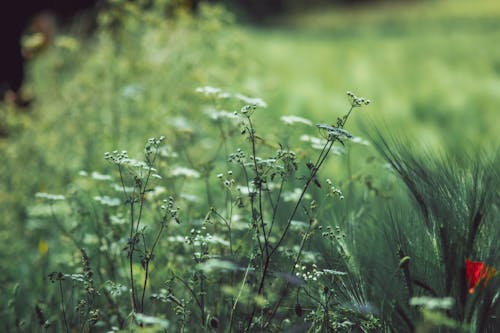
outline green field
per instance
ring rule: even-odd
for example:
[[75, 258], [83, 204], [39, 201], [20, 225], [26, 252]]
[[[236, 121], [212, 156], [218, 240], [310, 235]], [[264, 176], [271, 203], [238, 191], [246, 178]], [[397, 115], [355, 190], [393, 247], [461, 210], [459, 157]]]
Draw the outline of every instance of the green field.
[[[196, 16], [158, 0], [152, 9], [118, 0], [100, 14], [98, 28], [92, 36], [80, 37], [77, 25], [59, 33], [52, 47], [29, 63], [25, 92], [35, 97], [28, 111], [0, 104], [0, 125], [9, 135], [0, 139], [0, 232], [1, 330], [8, 332], [120, 331], [161, 332], [297, 331], [325, 332], [496, 332], [500, 315], [499, 278], [490, 269], [470, 294], [465, 259], [500, 269], [499, 243], [500, 153], [498, 131], [500, 90], [500, 6], [495, 0], [449, 0], [343, 7], [325, 7], [274, 18], [265, 27], [243, 24], [221, 7], [203, 5]], [[368, 98], [371, 103], [359, 107], [346, 91]], [[305, 137], [318, 139], [320, 147], [312, 147]], [[302, 116], [290, 125], [283, 116]], [[133, 160], [118, 158], [123, 149]], [[354, 106], [347, 122], [341, 119]], [[355, 136], [353, 141], [337, 126]]]

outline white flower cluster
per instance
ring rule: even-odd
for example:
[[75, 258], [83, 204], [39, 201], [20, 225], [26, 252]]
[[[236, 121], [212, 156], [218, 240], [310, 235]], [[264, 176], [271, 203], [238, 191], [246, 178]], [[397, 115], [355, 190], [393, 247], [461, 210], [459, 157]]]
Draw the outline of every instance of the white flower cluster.
[[108, 196], [96, 196], [95, 195], [94, 200], [102, 204], [103, 205], [113, 207], [118, 206], [121, 204], [121, 200], [118, 198], [112, 198]]
[[[223, 91], [219, 88], [210, 86], [200, 87], [196, 88], [196, 92], [200, 93], [208, 97], [223, 98], [223, 99], [233, 97], [230, 93]], [[235, 98], [249, 105], [253, 105], [259, 107], [267, 107], [267, 103], [260, 98], [256, 97], [249, 97], [239, 93], [234, 95], [234, 99]]]
[[370, 100], [363, 97], [359, 97], [357, 96], [353, 93], [349, 91], [348, 90], [347, 95], [351, 101], [351, 105], [354, 107], [360, 107], [364, 105], [368, 105], [372, 102]]
[[196, 92], [203, 94], [208, 97], [212, 97], [224, 99], [229, 98], [232, 96], [227, 92], [223, 91], [219, 88], [208, 86], [203, 86], [205, 87], [200, 87], [196, 88]]
[[298, 264], [295, 265], [296, 273], [295, 271], [296, 276], [306, 281], [316, 281], [322, 276], [326, 275], [343, 276], [348, 273], [329, 269], [318, 269], [317, 265], [313, 263], [309, 269], [307, 266]]
[[35, 194], [35, 197], [38, 198], [45, 199], [51, 201], [57, 201], [64, 200], [67, 198], [63, 195], [59, 195], [46, 193], [42, 192], [39, 192]]
[[172, 177], [178, 177], [195, 178], [199, 178], [201, 174], [197, 171], [189, 168], [178, 166], [173, 168], [172, 168], [168, 174]]
[[250, 97], [240, 94], [236, 94], [235, 97], [241, 101], [243, 101], [245, 104], [252, 105], [259, 107], [263, 107], [263, 108], [267, 107], [267, 103], [260, 98], [254, 98]]
[[293, 115], [290, 115], [286, 116], [282, 116], [280, 119], [286, 124], [293, 125], [291, 124], [300, 123], [307, 125], [312, 125], [312, 122], [309, 120], [305, 118]]
[[187, 244], [198, 246], [202, 245], [203, 246], [207, 246], [207, 244], [215, 244], [227, 247], [230, 245], [228, 241], [216, 235], [212, 235], [208, 232], [204, 234], [201, 232], [206, 230], [206, 226], [202, 226], [200, 231], [194, 228], [190, 230], [190, 235], [185, 237], [184, 240]]
[[308, 268], [304, 265], [295, 264], [296, 272], [296, 276], [303, 279], [305, 281], [316, 281], [324, 274], [324, 270], [318, 270], [317, 265], [313, 263], [311, 267], [308, 271]]

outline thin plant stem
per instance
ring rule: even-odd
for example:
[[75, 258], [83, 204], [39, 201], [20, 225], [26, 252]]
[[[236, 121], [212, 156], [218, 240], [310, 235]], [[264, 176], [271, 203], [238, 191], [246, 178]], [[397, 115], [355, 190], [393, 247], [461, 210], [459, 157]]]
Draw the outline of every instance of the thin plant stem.
[[[254, 208], [254, 197], [252, 193], [253, 193], [250, 189], [249, 176], [245, 166], [243, 162], [241, 164], [244, 174], [246, 180], [246, 184], [248, 192], [250, 195], [250, 206], [252, 217], [252, 222], [256, 224], [256, 222], [254, 219], [254, 213], [253, 215]], [[258, 243], [261, 254], [263, 254], [263, 250], [260, 238], [257, 233], [257, 243]], [[257, 228], [259, 226], [255, 225], [256, 229]]]
[[201, 311], [201, 304], [196, 294], [192, 289], [183, 279], [178, 276], [174, 274], [173, 273], [174, 277], [175, 278], [179, 280], [191, 294], [193, 297], [193, 298], [197, 304]]
[[245, 273], [237, 296], [233, 304], [231, 311], [229, 325], [229, 332], [232, 332], [232, 328], [234, 315], [239, 299], [241, 296], [248, 276], [249, 270], [250, 272], [251, 264], [252, 260], [250, 260], [245, 271]]
[[291, 225], [291, 221], [292, 221], [310, 185], [315, 178], [318, 171], [322, 165], [328, 155], [328, 153], [333, 145], [334, 141], [328, 141], [323, 148], [314, 167], [312, 169], [311, 174], [308, 178], [306, 183], [288, 219], [284, 230], [282, 233], [280, 238], [275, 246], [271, 249], [270, 256], [271, 256], [277, 251], [284, 239]]
[[135, 249], [134, 228], [135, 221], [134, 212], [134, 202], [135, 186], [134, 191], [130, 196], [127, 196], [127, 193], [121, 165], [118, 165], [119, 174], [123, 192], [130, 206], [130, 220], [129, 243], [128, 255], [129, 263], [129, 278], [131, 286], [131, 293], [133, 311], [136, 312], [138, 307], [136, 297], [135, 284], [133, 274], [133, 253]]
[[203, 327], [206, 325], [206, 321], [205, 302], [205, 278], [203, 272], [204, 271], [200, 271], [200, 303], [201, 317], [202, 325]]
[[277, 196], [277, 198], [276, 202], [273, 207], [272, 219], [271, 222], [268, 234], [271, 235], [274, 224], [275, 223], [279, 205], [280, 204], [281, 196], [282, 192], [284, 187], [285, 179], [282, 178]]
[[144, 301], [147, 284], [149, 271], [149, 259], [146, 260], [148, 260], [145, 265], [145, 277], [144, 277], [142, 293], [141, 300], [141, 313], [145, 312], [144, 311]]
[[[262, 180], [261, 175], [258, 168], [257, 161], [256, 149], [255, 140], [255, 131], [250, 117], [247, 117], [248, 122], [249, 126], [248, 130], [251, 143], [253, 163], [254, 164], [255, 180], [259, 184], [254, 184], [258, 189], [258, 200], [259, 214], [258, 218], [260, 219], [260, 227], [261, 227], [264, 239], [264, 251], [262, 251], [262, 255], [266, 254], [266, 257], [269, 252], [268, 245], [268, 241], [266, 233], [263, 213], [262, 196]], [[253, 208], [252, 209], [252, 213], [253, 219], [255, 223], [259, 223], [254, 215]], [[259, 240], [260, 242], [260, 237], [256, 236]]]
[[61, 302], [61, 310], [62, 312], [64, 325], [67, 333], [69, 333], [70, 332], [69, 327], [67, 320], [66, 314], [65, 307], [62, 285], [62, 281], [60, 279], [59, 282], [59, 287]]
[[[233, 254], [232, 234], [232, 233], [230, 221], [223, 216], [216, 210], [214, 209], [213, 211], [215, 215], [219, 217], [222, 220], [226, 227], [228, 231], [229, 243], [230, 249], [230, 253]], [[232, 213], [232, 204], [230, 210], [231, 208], [231, 215]]]

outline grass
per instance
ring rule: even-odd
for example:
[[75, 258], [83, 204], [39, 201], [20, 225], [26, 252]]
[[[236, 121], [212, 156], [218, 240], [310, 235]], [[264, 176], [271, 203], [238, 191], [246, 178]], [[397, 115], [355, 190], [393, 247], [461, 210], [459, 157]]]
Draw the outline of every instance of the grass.
[[[312, 331], [414, 331], [449, 330], [494, 331], [499, 309], [497, 276], [473, 295], [466, 294], [465, 259], [482, 261], [499, 269], [496, 220], [498, 213], [498, 137], [496, 130], [499, 76], [499, 7], [492, 1], [449, 1], [325, 10], [279, 19], [278, 26], [262, 28], [236, 26], [233, 17], [218, 7], [204, 6], [196, 19], [180, 10], [166, 20], [155, 11], [119, 3], [100, 17], [98, 33], [87, 39], [60, 35], [54, 47], [31, 63], [27, 85], [37, 96], [30, 114], [2, 104], [2, 123], [10, 135], [0, 142], [3, 162], [0, 166], [1, 252], [3, 329], [24, 331], [107, 330], [154, 330], [217, 331], [305, 329]], [[344, 92], [351, 89], [367, 94], [373, 102], [367, 109], [356, 109], [346, 130], [371, 142], [368, 146], [351, 143], [334, 128], [350, 103]], [[140, 162], [146, 137], [165, 135], [165, 140], [148, 142], [143, 166], [106, 162], [103, 153], [123, 148]], [[327, 160], [324, 149], [316, 150], [300, 136], [322, 136], [336, 142]], [[268, 104], [247, 117], [243, 105], [262, 102], [237, 95], [261, 96]], [[220, 92], [208, 89], [196, 92], [196, 87], [219, 86], [234, 98], [218, 98]], [[305, 118], [290, 126], [280, 119], [288, 114]], [[304, 122], [322, 123], [322, 132]], [[235, 123], [231, 111], [238, 110], [240, 121]], [[374, 125], [383, 131], [372, 135]], [[14, 257], [23, 258], [14, 268]]]
[[[411, 129], [418, 133], [424, 131], [431, 144], [452, 144], [456, 137], [464, 136], [467, 140], [485, 144], [494, 137], [495, 127], [488, 125], [494, 123], [498, 98], [494, 86], [498, 79], [497, 63], [496, 58], [500, 50], [491, 43], [499, 37], [498, 6], [487, 1], [472, 5], [464, 1], [444, 2], [423, 2], [408, 6], [389, 5], [381, 7], [324, 11], [286, 20], [291, 29], [277, 29], [274, 34], [266, 31], [256, 33], [256, 39], [265, 55], [266, 63], [271, 69], [268, 90], [274, 92], [268, 99], [285, 109], [317, 115], [324, 115], [325, 108], [332, 109], [340, 108], [340, 92], [357, 86], [362, 92], [369, 88], [371, 98], [378, 102], [374, 106], [377, 118], [391, 119], [399, 126]], [[278, 87], [282, 79], [290, 83], [287, 92], [282, 92]], [[460, 124], [475, 123], [475, 130]], [[488, 135], [480, 136], [475, 134], [476, 129]], [[447, 136], [438, 135], [446, 130]], [[476, 112], [481, 108], [481, 116]], [[447, 142], [446, 137], [454, 138]]]

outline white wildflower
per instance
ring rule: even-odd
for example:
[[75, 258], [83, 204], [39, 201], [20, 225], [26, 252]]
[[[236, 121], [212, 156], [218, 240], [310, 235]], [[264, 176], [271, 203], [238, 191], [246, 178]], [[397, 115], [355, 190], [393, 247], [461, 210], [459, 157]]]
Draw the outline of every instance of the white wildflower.
[[369, 142], [368, 141], [363, 139], [359, 137], [353, 136], [354, 137], [350, 138], [350, 141], [364, 145], [369, 145]]
[[249, 105], [254, 105], [259, 107], [263, 107], [263, 108], [267, 107], [267, 103], [260, 98], [254, 98], [246, 96], [241, 94], [237, 94], [235, 97], [240, 100]]
[[46, 199], [46, 200], [55, 201], [64, 200], [67, 198], [63, 195], [59, 195], [46, 193], [43, 192], [39, 192], [35, 194], [36, 199], [37, 198]]
[[107, 181], [112, 179], [113, 178], [109, 175], [99, 173], [99, 172], [94, 171], [91, 173], [91, 177], [95, 180], [98, 180]]
[[[301, 195], [303, 190], [299, 188], [296, 188], [292, 191], [294, 192], [284, 192], [283, 195], [283, 201], [286, 202], [294, 202], [298, 201]], [[307, 200], [311, 199], [311, 195], [308, 193], [307, 193], [302, 197]]]
[[286, 116], [282, 116], [280, 119], [286, 124], [290, 124], [301, 123], [307, 125], [312, 125], [312, 122], [309, 120], [305, 118], [293, 115], [290, 115]]
[[173, 177], [181, 176], [191, 178], [198, 178], [200, 177], [200, 173], [198, 171], [191, 169], [183, 167], [175, 167], [170, 171], [169, 175]]
[[121, 200], [118, 198], [112, 198], [108, 196], [95, 196], [94, 199], [104, 205], [112, 207], [117, 206], [118, 206], [121, 204]]

